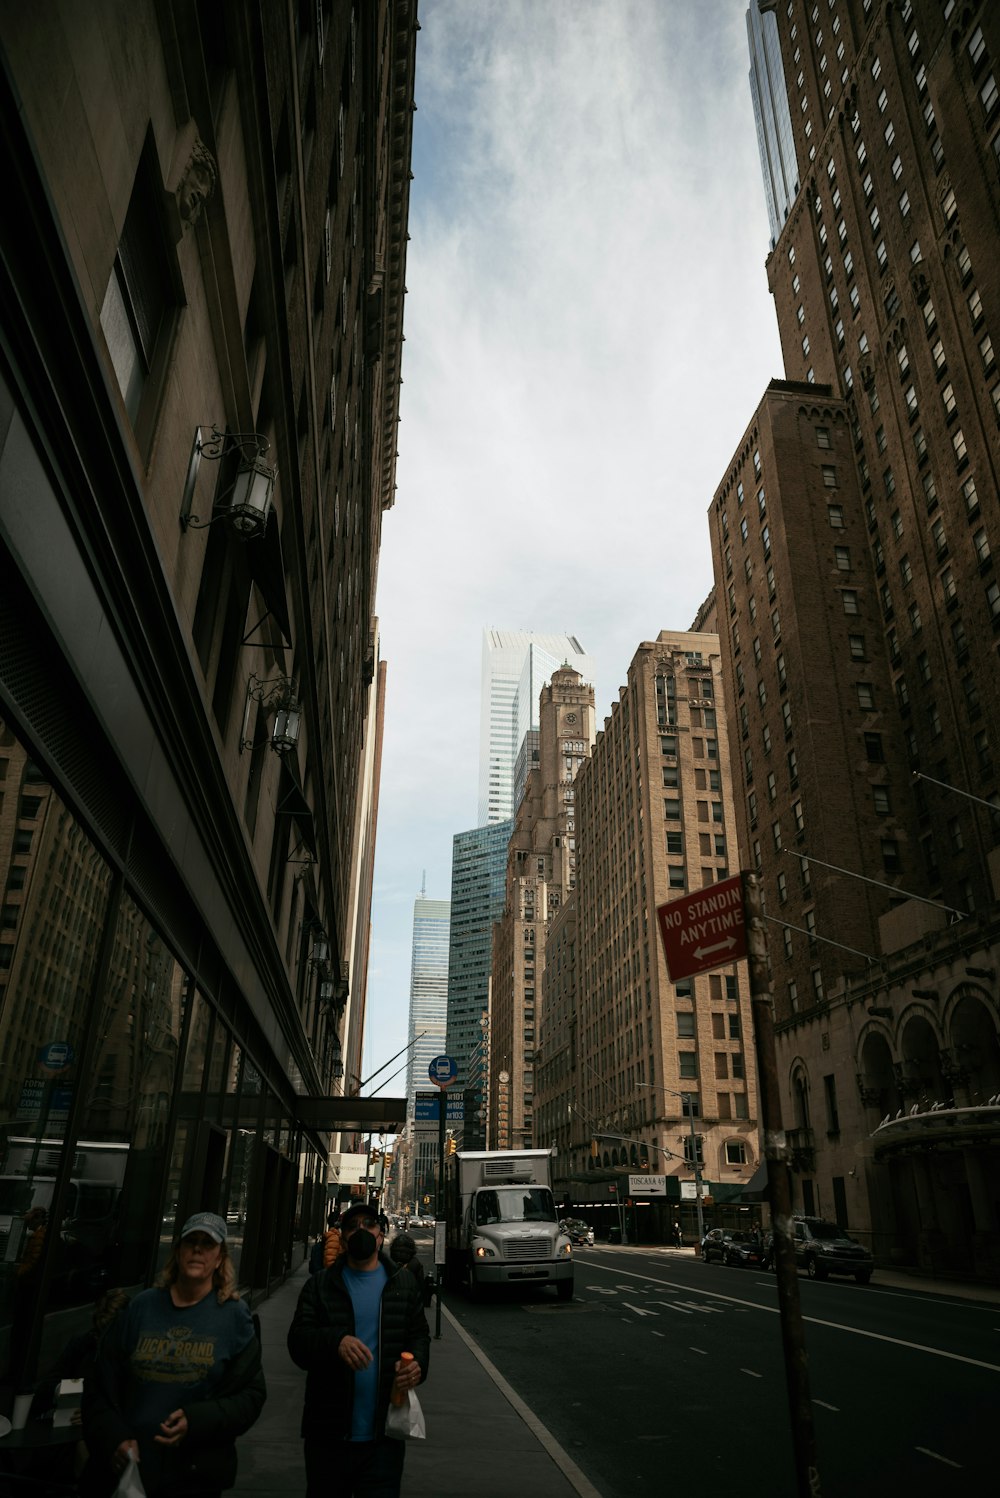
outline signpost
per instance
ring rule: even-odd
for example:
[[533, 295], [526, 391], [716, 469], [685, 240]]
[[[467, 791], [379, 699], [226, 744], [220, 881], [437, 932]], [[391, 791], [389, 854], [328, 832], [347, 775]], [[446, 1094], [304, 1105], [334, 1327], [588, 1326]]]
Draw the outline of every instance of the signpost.
[[438, 1286], [435, 1337], [441, 1339], [441, 1304], [440, 1287], [443, 1280], [446, 1256], [445, 1241], [445, 1147], [447, 1116], [448, 1111], [445, 1102], [446, 1089], [455, 1082], [458, 1072], [457, 1062], [451, 1056], [439, 1055], [430, 1062], [428, 1072], [430, 1081], [440, 1089], [438, 1145], [438, 1184], [434, 1255], [435, 1259], [436, 1281]]
[[790, 1234], [791, 1212], [791, 1186], [782, 1121], [774, 1038], [774, 1009], [764, 910], [759, 876], [741, 873], [724, 881], [658, 906], [657, 913], [669, 976], [673, 983], [748, 957], [759, 1099], [774, 1236], [776, 1279], [799, 1498], [819, 1498], [821, 1486], [810, 1396], [796, 1262]]

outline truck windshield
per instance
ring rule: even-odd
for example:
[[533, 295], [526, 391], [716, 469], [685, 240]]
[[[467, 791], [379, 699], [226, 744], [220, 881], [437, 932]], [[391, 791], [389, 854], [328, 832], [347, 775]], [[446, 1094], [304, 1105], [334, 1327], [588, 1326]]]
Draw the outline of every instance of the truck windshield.
[[554, 1203], [551, 1191], [544, 1187], [507, 1186], [478, 1190], [476, 1198], [476, 1224], [481, 1225], [503, 1222], [554, 1222], [556, 1218]]

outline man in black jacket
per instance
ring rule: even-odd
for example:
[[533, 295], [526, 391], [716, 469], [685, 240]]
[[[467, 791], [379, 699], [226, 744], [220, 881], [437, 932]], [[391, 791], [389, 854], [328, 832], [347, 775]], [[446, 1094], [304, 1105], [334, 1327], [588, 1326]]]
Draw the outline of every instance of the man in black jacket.
[[[340, 1223], [345, 1251], [333, 1265], [306, 1281], [286, 1340], [291, 1358], [308, 1373], [302, 1422], [308, 1498], [398, 1498], [406, 1443], [385, 1437], [386, 1417], [393, 1392], [403, 1394], [424, 1380], [429, 1362], [430, 1338], [419, 1288], [413, 1276], [382, 1254], [382, 1235], [376, 1214], [364, 1203], [347, 1210]], [[402, 1363], [402, 1352], [412, 1353], [413, 1362]]]

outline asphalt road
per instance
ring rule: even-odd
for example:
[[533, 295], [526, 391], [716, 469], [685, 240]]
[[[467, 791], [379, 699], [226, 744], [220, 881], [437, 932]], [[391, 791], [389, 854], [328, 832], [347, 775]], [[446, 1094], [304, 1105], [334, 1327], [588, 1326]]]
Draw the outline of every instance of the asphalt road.
[[[650, 1248], [596, 1247], [576, 1251], [575, 1301], [560, 1305], [551, 1290], [521, 1291], [473, 1302], [463, 1293], [446, 1293], [444, 1302], [604, 1497], [731, 1492], [735, 1498], [794, 1498], [795, 1478], [775, 1280], [765, 1272], [721, 1266]], [[879, 1285], [877, 1273], [867, 1288], [848, 1280], [800, 1281], [822, 1491], [826, 1498], [949, 1498], [997, 1490], [997, 1423], [1000, 1418], [1000, 1306]]]

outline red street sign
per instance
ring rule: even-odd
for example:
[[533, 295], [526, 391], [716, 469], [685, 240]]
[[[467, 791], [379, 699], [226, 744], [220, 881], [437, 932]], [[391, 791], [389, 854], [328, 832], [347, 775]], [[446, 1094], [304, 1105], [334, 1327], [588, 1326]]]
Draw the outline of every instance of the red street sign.
[[669, 975], [673, 982], [731, 963], [747, 955], [747, 939], [741, 873], [722, 882], [657, 906], [657, 913]]

